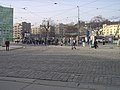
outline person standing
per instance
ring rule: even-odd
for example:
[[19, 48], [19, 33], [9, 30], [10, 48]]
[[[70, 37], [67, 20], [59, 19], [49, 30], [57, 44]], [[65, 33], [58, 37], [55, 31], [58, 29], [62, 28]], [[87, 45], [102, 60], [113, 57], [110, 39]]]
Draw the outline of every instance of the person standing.
[[6, 49], [6, 51], [9, 51], [9, 47], [10, 43], [7, 39], [7, 41], [5, 41]]
[[105, 39], [102, 40], [103, 44], [104, 46], [105, 44]]
[[85, 38], [83, 38], [82, 41], [83, 47], [85, 47]]
[[73, 39], [72, 46], [72, 50], [75, 49], [76, 49], [76, 41], [77, 40]]
[[94, 48], [97, 49], [98, 45], [97, 41], [96, 40], [95, 38], [94, 44]]

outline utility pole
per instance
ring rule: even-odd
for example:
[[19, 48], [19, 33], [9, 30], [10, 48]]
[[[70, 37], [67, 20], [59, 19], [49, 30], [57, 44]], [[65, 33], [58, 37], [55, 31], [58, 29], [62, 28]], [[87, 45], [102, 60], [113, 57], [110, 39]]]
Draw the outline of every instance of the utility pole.
[[79, 13], [80, 9], [79, 11], [79, 6], [77, 6], [78, 10], [78, 45], [79, 47], [79, 43], [80, 33], [79, 29], [80, 31], [80, 18], [79, 17], [80, 17]]

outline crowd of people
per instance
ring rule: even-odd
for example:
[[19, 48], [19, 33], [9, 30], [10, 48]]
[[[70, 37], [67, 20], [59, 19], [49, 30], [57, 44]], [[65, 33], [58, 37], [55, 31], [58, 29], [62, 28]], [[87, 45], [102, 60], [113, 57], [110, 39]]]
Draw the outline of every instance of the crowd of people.
[[[33, 39], [25, 39], [21, 41], [23, 43], [21, 44], [26, 44], [39, 45], [59, 45], [64, 46], [62, 45], [68, 46], [72, 46], [72, 49], [76, 49], [76, 46], [79, 44], [80, 45], [79, 41], [77, 45], [77, 41], [76, 38], [68, 39], [62, 40], [64, 39], [48, 39], [44, 38], [46, 39], [38, 39], [40, 40], [36, 39], [37, 40]], [[86, 41], [84, 37], [82, 40], [81, 38], [82, 46], [85, 47], [86, 47], [86, 44], [88, 44], [90, 48], [94, 48], [97, 49], [98, 45], [98, 43], [95, 38], [94, 43], [92, 40], [88, 40]], [[105, 45], [104, 39], [103, 41], [103, 45]], [[15, 42], [18, 43], [20, 42]]]
[[[33, 39], [24, 39], [20, 42], [23, 44], [27, 44], [36, 45], [58, 45], [59, 40], [57, 39], [55, 40], [53, 39], [49, 40], [51, 39], [46, 40], [48, 39], [35, 39], [37, 40]], [[16, 40], [16, 43], [19, 43], [20, 41], [17, 42]]]
[[[72, 50], [77, 48], [75, 47], [78, 45], [80, 45], [78, 40], [78, 44], [77, 45], [77, 41], [74, 37], [72, 40], [68, 39], [69, 40], [65, 39], [67, 40], [60, 39], [62, 40], [56, 39], [50, 39], [52, 40], [48, 39], [48, 41], [46, 38], [44, 39], [37, 40], [33, 39], [25, 39], [21, 41], [23, 45], [24, 44], [41, 45], [61, 45], [61, 46], [65, 45], [66, 46], [67, 45], [72, 46]], [[98, 47], [98, 42], [96, 38], [93, 39], [95, 40], [89, 39], [86, 40], [85, 38], [82, 38], [81, 42], [83, 43], [81, 43], [83, 47], [90, 46], [88, 47], [97, 49]], [[9, 51], [9, 47], [10, 43], [7, 39], [7, 41], [5, 41], [6, 51]], [[102, 42], [102, 44], [105, 45], [106, 43], [105, 39], [103, 37]], [[117, 44], [117, 46], [120, 46], [120, 39], [119, 37]], [[18, 43], [20, 42], [15, 42]]]

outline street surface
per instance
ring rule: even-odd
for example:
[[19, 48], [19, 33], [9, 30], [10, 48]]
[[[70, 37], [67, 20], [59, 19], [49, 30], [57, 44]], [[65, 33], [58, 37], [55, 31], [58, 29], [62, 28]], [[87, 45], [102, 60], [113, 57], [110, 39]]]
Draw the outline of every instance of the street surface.
[[[65, 87], [72, 88], [67, 90], [71, 90], [78, 89], [85, 90], [120, 90], [120, 47], [117, 47], [113, 45], [106, 45], [104, 46], [100, 45], [98, 49], [97, 49], [86, 47], [79, 46], [76, 50], [72, 50], [70, 46], [30, 46], [26, 45], [22, 48], [8, 51], [0, 51], [0, 80], [3, 80], [3, 78], [17, 78], [33, 80], [33, 83], [30, 83], [23, 80], [23, 81], [27, 85], [20, 90], [29, 90], [30, 85], [42, 85], [60, 87]], [[35, 89], [38, 90], [42, 90], [40, 89]]]

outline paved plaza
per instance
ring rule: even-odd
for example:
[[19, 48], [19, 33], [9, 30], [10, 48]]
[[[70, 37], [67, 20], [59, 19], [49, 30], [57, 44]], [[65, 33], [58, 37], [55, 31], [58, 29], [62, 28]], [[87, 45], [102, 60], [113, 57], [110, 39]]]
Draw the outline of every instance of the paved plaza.
[[[72, 50], [70, 46], [34, 46], [24, 45], [23, 48], [15, 49], [9, 51], [1, 50], [0, 51], [0, 90], [52, 90], [120, 90], [120, 47], [116, 47], [115, 45], [100, 45], [98, 49], [97, 49], [86, 47], [79, 46], [76, 50]], [[5, 89], [4, 85], [6, 85], [6, 82], [13, 86], [8, 89]], [[14, 84], [15, 82], [19, 87], [14, 88]], [[39, 89], [42, 88], [44, 89]]]

